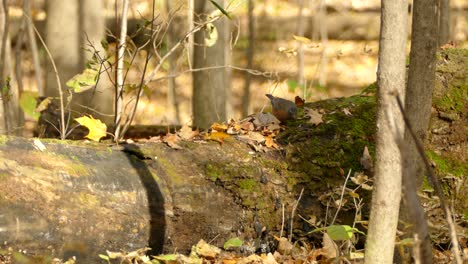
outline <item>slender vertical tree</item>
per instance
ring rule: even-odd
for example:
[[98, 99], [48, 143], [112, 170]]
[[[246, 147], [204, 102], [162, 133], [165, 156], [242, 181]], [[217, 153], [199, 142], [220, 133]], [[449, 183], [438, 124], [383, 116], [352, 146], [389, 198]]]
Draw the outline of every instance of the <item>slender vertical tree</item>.
[[[193, 113], [193, 125], [202, 128], [208, 128], [213, 121], [224, 121], [226, 118], [226, 100], [227, 96], [226, 91], [226, 65], [225, 48], [227, 42], [224, 23], [228, 23], [224, 17], [219, 19], [211, 25], [207, 25], [204, 30], [196, 32], [194, 36], [194, 53], [193, 64], [195, 71], [193, 73], [193, 97], [192, 101]], [[209, 17], [208, 15], [216, 8], [206, 0], [195, 0], [195, 23], [204, 23]], [[218, 5], [222, 7], [224, 0], [217, 0]], [[217, 69], [209, 69], [197, 70], [208, 67], [213, 67]]]
[[[81, 44], [81, 40], [78, 33], [79, 27], [79, 21], [78, 17], [79, 11], [79, 0], [70, 0], [66, 1], [60, 0], [50, 0], [46, 2], [47, 21], [46, 22], [46, 44], [52, 55], [59, 72], [60, 79], [62, 83], [62, 88], [66, 89], [65, 82], [82, 70], [80, 54]], [[59, 95], [55, 74], [51, 66], [50, 62], [48, 62], [46, 72], [46, 87], [45, 92], [46, 96], [58, 97]]]
[[[424, 141], [430, 117], [435, 76], [436, 56], [438, 37], [438, 0], [413, 0], [413, 7], [412, 29], [411, 40], [410, 63], [408, 75], [408, 81], [406, 95], [405, 111], [408, 119], [420, 140]], [[409, 131], [406, 131], [404, 136], [406, 149], [402, 152], [402, 156], [405, 163], [403, 170], [403, 182], [405, 187], [404, 194], [407, 208], [403, 211], [408, 221], [412, 223], [413, 229], [421, 241], [419, 253], [422, 263], [432, 263], [432, 252], [429, 234], [424, 212], [417, 195], [417, 191], [421, 186], [423, 175], [423, 164]]]
[[19, 95], [12, 59], [11, 43], [8, 30], [9, 28], [8, 5], [6, 0], [2, 0], [0, 3], [0, 90], [1, 100], [2, 102], [0, 110], [0, 131], [5, 134], [21, 135], [23, 123], [23, 114], [19, 106]]
[[[300, 86], [304, 87], [305, 85], [304, 68], [304, 46], [302, 42], [298, 41], [296, 45], [297, 45], [297, 80]], [[299, 0], [298, 4], [298, 8], [297, 25], [296, 34], [301, 37], [304, 36], [305, 27], [304, 22], [304, 14], [303, 16], [304, 2], [306, 0]]]
[[382, 0], [381, 29], [379, 47], [379, 61], [377, 77], [378, 86], [377, 99], [376, 163], [375, 168], [375, 181], [372, 199], [368, 234], [365, 251], [365, 263], [372, 264], [377, 263], [382, 264], [393, 263], [393, 257], [401, 196], [401, 182], [402, 174], [401, 155], [395, 140], [395, 135], [403, 133], [404, 125], [402, 116], [398, 108], [397, 103], [391, 93], [397, 92], [404, 99], [407, 31], [407, 2], [403, 0]]
[[[248, 0], [248, 46], [246, 51], [247, 63], [247, 69], [253, 69], [253, 62], [255, 33], [254, 14], [253, 15], [254, 8], [254, 4], [253, 0]], [[250, 86], [252, 77], [250, 73], [246, 71], [245, 78], [244, 95], [242, 99], [242, 116], [245, 117], [249, 114], [250, 102]]]
[[[105, 37], [105, 25], [104, 0], [81, 0], [79, 8], [79, 18], [80, 22], [79, 33], [81, 40], [80, 65], [85, 65], [97, 52], [100, 58], [106, 58], [106, 50], [102, 47], [101, 42]], [[81, 98], [75, 98], [80, 104], [86, 106], [95, 111], [90, 112], [93, 116], [107, 123], [112, 123], [114, 89], [111, 82], [111, 80], [107, 77], [111, 75], [103, 70], [99, 77], [99, 80], [95, 88], [78, 95]], [[82, 111], [83, 113], [86, 109], [76, 107]]]
[[450, 0], [440, 0], [439, 3], [439, 18], [438, 22], [439, 26], [439, 33], [438, 46], [440, 46], [446, 43], [450, 40]]

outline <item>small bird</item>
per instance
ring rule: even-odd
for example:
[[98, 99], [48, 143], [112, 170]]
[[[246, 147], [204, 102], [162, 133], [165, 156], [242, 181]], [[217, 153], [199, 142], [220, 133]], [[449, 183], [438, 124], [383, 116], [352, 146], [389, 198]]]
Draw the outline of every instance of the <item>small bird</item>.
[[266, 96], [270, 99], [272, 106], [272, 112], [273, 114], [279, 121], [284, 122], [291, 119], [296, 119], [297, 107], [294, 102], [287, 100], [282, 98], [276, 97], [270, 94], [266, 94]]

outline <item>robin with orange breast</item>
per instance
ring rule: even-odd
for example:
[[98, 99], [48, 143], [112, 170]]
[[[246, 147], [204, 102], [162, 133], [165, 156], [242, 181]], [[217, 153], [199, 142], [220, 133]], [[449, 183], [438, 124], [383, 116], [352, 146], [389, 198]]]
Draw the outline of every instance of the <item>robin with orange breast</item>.
[[275, 117], [280, 121], [284, 123], [285, 121], [296, 118], [297, 108], [296, 104], [293, 102], [282, 98], [276, 97], [270, 94], [266, 94], [266, 96], [270, 99], [272, 107], [272, 112]]

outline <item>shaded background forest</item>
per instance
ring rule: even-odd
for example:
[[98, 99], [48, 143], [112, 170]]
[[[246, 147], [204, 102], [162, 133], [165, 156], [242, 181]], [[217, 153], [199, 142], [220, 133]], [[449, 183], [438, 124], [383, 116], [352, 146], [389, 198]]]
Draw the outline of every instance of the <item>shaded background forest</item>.
[[[239, 119], [249, 113], [259, 112], [269, 105], [264, 93], [270, 93], [291, 99], [297, 94], [309, 101], [355, 94], [375, 81], [376, 63], [378, 45], [380, 1], [253, 1], [254, 35], [253, 59], [250, 66], [248, 60], [248, 1], [225, 1], [224, 7], [232, 13], [232, 19], [221, 18], [230, 24], [225, 33], [227, 42], [224, 46], [225, 65], [233, 66], [226, 68], [226, 117]], [[187, 45], [181, 45], [161, 66], [155, 77], [161, 80], [149, 82], [139, 103], [133, 124], [158, 124], [167, 125], [191, 123], [193, 118], [192, 103], [192, 77]], [[40, 85], [45, 85], [45, 91], [56, 90], [55, 79], [42, 45], [38, 42], [40, 64], [44, 71], [36, 78], [31, 51], [23, 35], [25, 30], [22, 24], [23, 1], [9, 1], [9, 8], [12, 60], [19, 59], [20, 70], [16, 70], [25, 92], [32, 91], [36, 96]], [[129, 70], [126, 80], [129, 95], [126, 100], [131, 103], [135, 97], [135, 87], [131, 85], [139, 82], [147, 52], [153, 48], [136, 49], [145, 42], [145, 35], [137, 32], [145, 22], [151, 19], [151, 0], [130, 1], [128, 34], [132, 39], [130, 47], [137, 55], [131, 65], [126, 66]], [[79, 30], [84, 30], [86, 36], [105, 34], [109, 44], [104, 52], [114, 54], [116, 37], [119, 33], [114, 1], [90, 1], [86, 10], [82, 8], [77, 21]], [[158, 49], [163, 56], [172, 45], [184, 37], [189, 30], [188, 15], [188, 1], [156, 1], [156, 11], [158, 15], [155, 22], [162, 33], [157, 36], [161, 41]], [[39, 32], [46, 40], [52, 53], [72, 54], [67, 45], [60, 45], [61, 40], [73, 33], [68, 32], [74, 25], [53, 20], [47, 5], [64, 10], [72, 1], [31, 1], [31, 15]], [[456, 42], [463, 47], [467, 45], [467, 4], [463, 1], [451, 1], [449, 39]], [[95, 105], [89, 107], [105, 115], [96, 114], [93, 110], [87, 112], [108, 122], [112, 122], [112, 94], [101, 95], [97, 92], [92, 94]], [[58, 68], [63, 83], [76, 74], [80, 73], [90, 55], [83, 58], [65, 59], [70, 68]], [[96, 40], [92, 46], [75, 36], [76, 48], [83, 50], [102, 49]], [[31, 136], [36, 120], [26, 114], [26, 124], [23, 135]], [[105, 17], [105, 28], [100, 29], [92, 20], [96, 17]], [[250, 101], [245, 101], [246, 77], [250, 79]], [[158, 65], [156, 60], [149, 60], [147, 71], [151, 73]], [[295, 40], [294, 35], [308, 38]], [[177, 78], [165, 78], [175, 73]], [[110, 89], [112, 80], [106, 84]], [[215, 106], [207, 106], [215, 111]], [[93, 30], [102, 32], [86, 32]]]

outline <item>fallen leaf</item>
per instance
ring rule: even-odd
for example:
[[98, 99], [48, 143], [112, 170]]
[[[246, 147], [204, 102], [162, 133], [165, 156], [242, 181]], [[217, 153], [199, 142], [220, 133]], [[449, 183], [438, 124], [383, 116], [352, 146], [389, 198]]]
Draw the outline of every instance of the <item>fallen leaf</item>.
[[79, 124], [86, 127], [89, 131], [88, 135], [84, 136], [94, 141], [99, 141], [101, 138], [106, 136], [107, 126], [102, 122], [98, 119], [95, 119], [91, 116], [81, 116], [83, 117], [75, 118], [75, 119]]
[[246, 139], [254, 141], [258, 143], [261, 143], [265, 141], [265, 137], [260, 133], [259, 132], [255, 132], [251, 131], [253, 132], [248, 132], [247, 134], [243, 135], [239, 135], [238, 138], [242, 139]]
[[305, 117], [309, 119], [309, 121], [307, 122], [311, 123], [316, 126], [322, 123], [323, 123], [322, 115], [323, 117], [323, 115], [319, 113], [319, 111], [313, 109], [307, 108], [305, 108]]
[[216, 131], [219, 132], [226, 131], [228, 128], [229, 127], [225, 124], [220, 124], [215, 122], [211, 125], [211, 129]]
[[198, 132], [197, 130], [193, 131], [191, 127], [190, 127], [186, 124], [184, 124], [180, 130], [178, 132], [179, 137], [185, 140], [190, 140], [195, 136], [199, 133]]
[[345, 108], [341, 111], [343, 111], [345, 115], [350, 116], [352, 115], [349, 109], [347, 108]]
[[207, 133], [204, 138], [206, 140], [213, 140], [219, 142], [221, 144], [223, 144], [225, 139], [230, 137], [230, 135], [224, 132], [220, 132], [214, 131], [210, 133]]
[[371, 172], [373, 171], [373, 164], [372, 157], [371, 157], [368, 149], [367, 146], [365, 146], [362, 157], [360, 158], [360, 162], [363, 167], [366, 171]]
[[323, 243], [322, 251], [322, 255], [328, 259], [334, 258], [338, 256], [338, 252], [337, 251], [338, 247], [336, 244], [330, 237], [327, 233], [324, 233], [323, 236], [322, 245]]
[[182, 149], [182, 147], [181, 146], [177, 144], [180, 139], [176, 134], [168, 133], [163, 138], [163, 142], [167, 143], [169, 147], [173, 148], [174, 149]]
[[255, 126], [256, 127], [260, 127], [267, 126], [274, 123], [279, 124], [280, 124], [280, 122], [275, 116], [270, 113], [258, 113], [253, 116], [254, 118], [253, 123]]
[[279, 149], [278, 145], [275, 143], [273, 138], [271, 134], [270, 136], [265, 137], [265, 145], [270, 148], [272, 148]]

